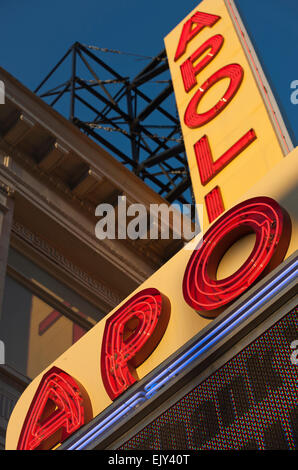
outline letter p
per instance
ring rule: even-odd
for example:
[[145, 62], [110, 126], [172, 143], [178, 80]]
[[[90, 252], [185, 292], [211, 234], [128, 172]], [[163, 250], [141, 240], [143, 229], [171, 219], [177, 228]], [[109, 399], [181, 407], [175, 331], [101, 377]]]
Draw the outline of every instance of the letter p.
[[163, 336], [168, 324], [170, 313], [170, 301], [155, 288], [149, 288], [139, 292], [131, 298], [112, 315], [107, 319], [102, 343], [101, 358], [101, 372], [104, 385], [107, 392], [113, 401], [129, 387], [138, 380], [136, 369], [140, 364], [144, 362], [157, 346]]

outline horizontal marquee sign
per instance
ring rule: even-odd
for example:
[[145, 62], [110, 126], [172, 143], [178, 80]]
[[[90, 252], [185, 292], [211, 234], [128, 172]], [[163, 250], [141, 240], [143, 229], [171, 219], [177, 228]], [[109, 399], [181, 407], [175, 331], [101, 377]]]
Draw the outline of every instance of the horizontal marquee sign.
[[[223, 214], [213, 223], [205, 234], [203, 240], [198, 235], [193, 252], [183, 249], [133, 293], [36, 378], [31, 383], [20, 398], [13, 412], [8, 425], [6, 443], [7, 449], [53, 449], [110, 405], [135, 383], [161, 364], [205, 327], [229, 305], [296, 250], [298, 245], [297, 208], [295, 188], [297, 183], [295, 172], [298, 162], [298, 148], [284, 159], [234, 206]], [[239, 252], [236, 247], [248, 254], [239, 264]], [[220, 278], [218, 272], [224, 273]]]
[[[298, 245], [297, 208], [297, 183], [298, 149], [294, 150], [275, 103], [245, 35], [238, 32], [243, 27], [231, 0], [204, 0], [165, 40], [193, 185], [197, 203], [204, 203], [210, 226], [204, 221], [205, 233], [198, 236], [147, 280], [142, 285], [32, 381], [15, 406], [8, 425], [6, 440], [6, 449], [54, 449], [114, 402], [117, 416], [144, 400], [142, 393], [123, 404], [120, 399], [130, 387], [147, 376], [211, 322], [237, 299], [296, 250]], [[149, 396], [160, 386], [155, 379], [145, 394]]]
[[[181, 398], [181, 388], [186, 389], [189, 378], [197, 377], [199, 382], [208, 375], [214, 373], [215, 365], [221, 367], [217, 360], [214, 365], [214, 357], [220, 358], [219, 362], [223, 364], [226, 360], [226, 355], [233, 357], [239, 345], [244, 347], [244, 343], [259, 335], [255, 328], [256, 317], [260, 320], [266, 318], [266, 327], [261, 326], [262, 331], [267, 330], [268, 310], [271, 311], [270, 323], [275, 324], [280, 317], [281, 312], [276, 311], [276, 304], [280, 306], [280, 296], [287, 299], [296, 291], [294, 285], [298, 272], [298, 252], [289, 258], [259, 286], [250, 291], [248, 295], [242, 297], [206, 328], [193, 337], [188, 343], [141, 381], [132, 389], [128, 390], [119, 400], [108, 408], [72, 437], [62, 444], [61, 449], [74, 450], [116, 448], [132, 436], [137, 428], [141, 429], [145, 419], [148, 423], [153, 412], [155, 397], [164, 409], [168, 406], [169, 402], [174, 403]], [[283, 312], [288, 312], [297, 302], [297, 295], [293, 296], [286, 309], [282, 308]], [[175, 440], [179, 431], [179, 416], [177, 416], [178, 427], [171, 434]], [[230, 408], [233, 402], [222, 402], [222, 409]], [[257, 380], [259, 373], [257, 368], [252, 376]], [[292, 368], [293, 375], [298, 374], [298, 368]], [[286, 347], [287, 351], [292, 343], [290, 338]], [[272, 366], [276, 365], [276, 360], [271, 356]], [[273, 368], [268, 367], [268, 371], [274, 376]], [[226, 337], [229, 337], [229, 346], [226, 346]], [[232, 382], [228, 374], [226, 382]], [[173, 449], [177, 448], [174, 443], [169, 448]], [[227, 353], [221, 358], [220, 351]], [[206, 395], [200, 397], [205, 402]], [[294, 366], [294, 354], [291, 360]], [[132, 429], [130, 425], [132, 421], [134, 424]], [[201, 371], [204, 376], [199, 378]], [[271, 381], [269, 372], [267, 378]], [[167, 397], [164, 402], [162, 396]], [[140, 439], [140, 448], [143, 447]]]
[[229, 0], [203, 0], [165, 39], [165, 43], [191, 176], [193, 189], [197, 204], [204, 204], [204, 227], [233, 205], [242, 195], [293, 149], [291, 141], [278, 108], [233, 1]]

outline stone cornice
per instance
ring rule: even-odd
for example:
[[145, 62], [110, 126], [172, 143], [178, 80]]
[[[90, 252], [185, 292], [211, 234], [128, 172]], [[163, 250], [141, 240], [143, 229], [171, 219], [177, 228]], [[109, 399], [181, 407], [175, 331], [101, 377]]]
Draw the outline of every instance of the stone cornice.
[[45, 241], [18, 222], [14, 221], [12, 225], [12, 230], [14, 235], [20, 238], [40, 253], [44, 255], [78, 281], [78, 282], [101, 298], [112, 307], [120, 303], [121, 297], [102, 283], [96, 280], [73, 263], [55, 248], [51, 246]]

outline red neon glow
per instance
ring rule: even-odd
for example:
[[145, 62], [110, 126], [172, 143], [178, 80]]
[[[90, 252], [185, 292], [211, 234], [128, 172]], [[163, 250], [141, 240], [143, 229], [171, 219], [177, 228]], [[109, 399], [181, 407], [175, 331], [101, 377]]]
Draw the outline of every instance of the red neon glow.
[[17, 450], [29, 450], [40, 449], [47, 450], [67, 439], [70, 435], [91, 419], [91, 407], [89, 399], [84, 391], [72, 377], [57, 367], [53, 367], [44, 375], [36, 392], [24, 422], [20, 435]]
[[211, 27], [221, 18], [218, 16], [202, 12], [196, 12], [183, 26], [182, 32], [179, 41], [174, 60], [176, 61], [183, 55], [186, 50], [187, 45], [205, 26]]
[[[184, 85], [185, 91], [188, 92], [197, 84], [196, 77], [216, 56], [223, 45], [224, 39], [222, 35], [216, 35], [210, 38], [193, 53], [180, 67], [182, 77]], [[194, 67], [194, 63], [209, 49], [211, 49], [209, 53], [196, 65]]]
[[[196, 128], [204, 125], [218, 115], [229, 103], [235, 95], [241, 84], [244, 73], [242, 66], [238, 64], [230, 64], [223, 67], [217, 71], [201, 86], [199, 88], [190, 101], [185, 112], [184, 119], [185, 124], [190, 128]], [[200, 102], [205, 93], [217, 82], [225, 78], [229, 78], [230, 82], [227, 90], [221, 99], [211, 109], [204, 113], [200, 114], [197, 111]]]
[[251, 129], [245, 134], [233, 145], [219, 158], [214, 162], [211, 151], [208, 138], [205, 134], [194, 146], [196, 158], [199, 170], [202, 185], [205, 185], [217, 174], [256, 139], [256, 135], [253, 129]]
[[210, 223], [217, 218], [220, 214], [224, 212], [224, 205], [220, 189], [217, 185], [216, 187], [205, 196], [205, 201], [208, 217], [208, 219]]
[[109, 396], [113, 400], [121, 394], [129, 387], [138, 380], [136, 369], [154, 350], [164, 334], [169, 320], [170, 310], [170, 305], [168, 299], [161, 294], [157, 289], [150, 288], [141, 291], [131, 298], [110, 317], [108, 319], [106, 323], [102, 344], [101, 359], [101, 372], [104, 385]]
[[[214, 223], [206, 233], [202, 244], [191, 256], [184, 274], [183, 285], [183, 293], [185, 301], [202, 315], [208, 317], [217, 316], [224, 307], [239, 296], [263, 276], [269, 272], [283, 260], [289, 244], [291, 231], [291, 224], [289, 216], [273, 199], [266, 197], [257, 197], [245, 201], [237, 205], [228, 211]], [[230, 246], [244, 235], [250, 233], [255, 233], [256, 239], [254, 247], [248, 258], [236, 272], [225, 279], [217, 280], [216, 275], [218, 265], [223, 256]]]

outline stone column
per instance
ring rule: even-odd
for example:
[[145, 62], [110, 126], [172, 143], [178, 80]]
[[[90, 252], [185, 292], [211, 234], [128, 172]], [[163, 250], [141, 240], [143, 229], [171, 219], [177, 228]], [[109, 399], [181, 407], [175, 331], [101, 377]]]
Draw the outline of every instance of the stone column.
[[8, 186], [0, 180], [0, 316], [1, 314], [3, 299], [5, 284], [5, 280], [7, 264], [7, 260], [10, 241], [10, 237], [13, 217], [14, 201], [14, 190]]

